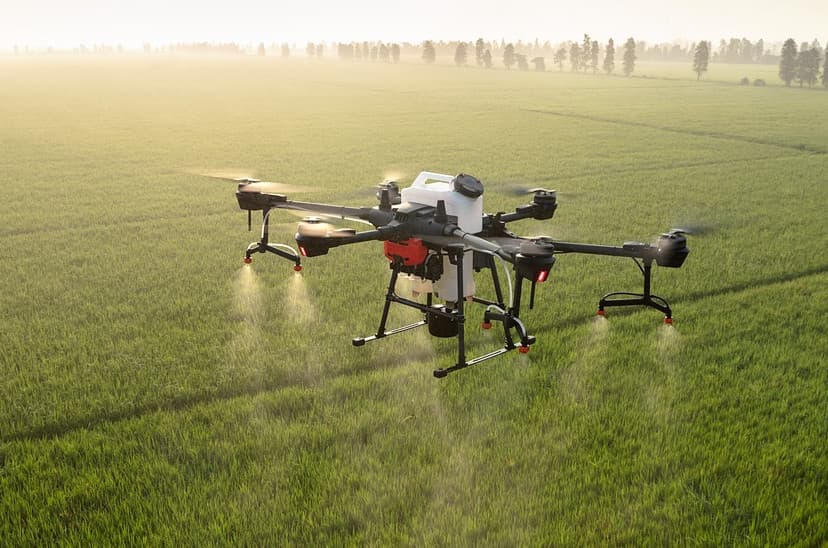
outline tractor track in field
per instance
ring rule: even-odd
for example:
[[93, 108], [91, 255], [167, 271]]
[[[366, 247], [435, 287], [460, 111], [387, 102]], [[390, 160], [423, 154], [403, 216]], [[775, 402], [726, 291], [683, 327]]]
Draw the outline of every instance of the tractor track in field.
[[828, 153], [828, 149], [816, 147], [802, 143], [797, 145], [784, 143], [767, 139], [757, 138], [720, 132], [697, 130], [652, 124], [583, 114], [569, 113], [558, 111], [524, 108], [522, 111], [531, 113], [604, 123], [614, 124], [623, 126], [644, 128], [699, 137], [703, 137], [771, 146], [797, 151], [802, 153], [823, 155]]
[[[0, 443], [6, 443], [26, 441], [41, 441], [65, 436], [77, 431], [94, 429], [100, 426], [138, 418], [155, 413], [164, 412], [179, 412], [188, 410], [199, 405], [231, 400], [243, 397], [255, 397], [262, 394], [292, 388], [305, 388], [319, 385], [314, 383], [310, 384], [301, 377], [297, 379], [286, 379], [253, 387], [220, 390], [216, 392], [187, 395], [164, 402], [149, 403], [131, 408], [77, 419], [63, 423], [44, 424], [31, 429], [10, 434], [0, 438]], [[828, 264], [797, 272], [786, 273], [760, 280], [740, 282], [726, 287], [688, 293], [674, 300], [675, 303], [685, 303], [723, 295], [728, 295], [790, 282], [809, 277], [828, 273]], [[381, 365], [366, 364], [356, 369], [325, 377], [325, 381], [362, 377], [380, 371], [388, 371], [408, 366], [411, 360], [403, 359], [398, 362], [388, 361]], [[587, 321], [587, 317], [578, 317], [569, 320], [536, 325], [535, 332], [578, 326]]]
[[713, 166], [727, 164], [739, 164], [749, 162], [760, 162], [800, 158], [802, 155], [792, 154], [780, 154], [775, 156], [735, 158], [731, 159], [690, 161], [684, 163], [679, 162], [668, 165], [656, 165], [641, 167], [615, 168], [577, 173], [552, 179], [540, 179], [532, 183], [533, 185], [556, 184], [564, 180], [568, 181], [578, 179], [608, 176], [613, 176], [657, 172]]

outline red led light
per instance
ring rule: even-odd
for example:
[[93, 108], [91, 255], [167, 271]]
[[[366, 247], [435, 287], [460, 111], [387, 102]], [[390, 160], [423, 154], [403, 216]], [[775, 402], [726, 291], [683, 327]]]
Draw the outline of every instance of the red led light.
[[537, 273], [535, 280], [537, 282], [545, 282], [547, 279], [549, 274], [549, 270], [542, 270]]
[[301, 255], [305, 257], [307, 257], [307, 251], [304, 246], [299, 246], [299, 250]]

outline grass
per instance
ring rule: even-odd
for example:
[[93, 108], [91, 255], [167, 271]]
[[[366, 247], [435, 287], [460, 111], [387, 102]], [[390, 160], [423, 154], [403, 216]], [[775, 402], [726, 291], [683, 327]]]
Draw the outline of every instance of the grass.
[[[0, 89], [0, 326], [0, 538], [10, 545], [182, 544], [818, 544], [828, 539], [828, 421], [828, 339], [822, 318], [828, 310], [828, 224], [825, 219], [828, 131], [816, 115], [828, 109], [828, 94], [805, 90], [727, 86], [689, 80], [638, 79], [457, 69], [444, 66], [314, 63], [301, 60], [157, 58], [0, 59], [6, 85]], [[509, 192], [516, 186], [554, 186], [561, 192], [555, 220], [515, 225], [523, 233], [606, 243], [649, 238], [675, 224], [700, 223], [716, 229], [690, 239], [692, 253], [682, 270], [657, 269], [654, 289], [673, 303], [677, 328], [665, 329], [652, 311], [611, 312], [605, 324], [592, 320], [597, 299], [606, 291], [638, 289], [637, 271], [623, 260], [562, 256], [525, 320], [538, 341], [528, 356], [508, 355], [437, 382], [429, 372], [452, 361], [452, 344], [415, 332], [355, 349], [348, 340], [376, 329], [388, 272], [378, 244], [364, 244], [307, 262], [303, 277], [294, 275], [289, 264], [257, 257], [253, 270], [240, 269], [240, 256], [250, 240], [228, 184], [194, 175], [198, 171], [239, 170], [309, 188], [301, 198], [355, 204], [372, 200], [369, 188], [389, 172], [403, 172], [407, 183], [421, 170], [474, 173], [486, 184], [486, 210], [509, 210], [521, 201]], [[479, 351], [498, 345], [495, 337], [471, 329], [470, 344]], [[278, 218], [275, 239], [290, 241], [295, 217]], [[394, 325], [411, 317], [396, 311]]]

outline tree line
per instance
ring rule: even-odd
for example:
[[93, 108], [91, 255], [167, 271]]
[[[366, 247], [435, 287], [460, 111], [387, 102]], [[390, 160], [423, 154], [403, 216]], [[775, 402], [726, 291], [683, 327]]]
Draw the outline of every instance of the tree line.
[[[493, 68], [497, 63], [496, 54], [505, 69], [530, 70], [530, 63], [536, 71], [546, 71], [546, 57], [563, 72], [566, 62], [572, 72], [589, 72], [596, 74], [599, 70], [611, 76], [616, 70], [616, 47], [612, 37], [604, 46], [585, 33], [582, 40], [562, 43], [555, 48], [548, 42], [541, 44], [536, 40], [533, 44], [497, 42], [488, 42], [480, 38], [473, 42], [438, 42], [426, 40], [421, 45], [373, 42], [336, 43], [337, 55], [340, 59], [352, 59], [398, 63], [402, 52], [419, 54], [424, 62], [430, 64], [436, 61], [438, 53], [448, 54], [453, 46], [453, 61], [458, 66], [466, 66], [472, 62], [481, 68]], [[764, 41], [760, 39], [755, 44], [746, 39], [721, 40], [718, 51], [714, 51], [710, 41], [696, 42], [687, 50], [678, 45], [672, 45], [669, 50], [657, 44], [651, 47], [630, 37], [623, 43], [619, 68], [625, 77], [634, 74], [637, 59], [690, 59], [698, 80], [707, 72], [710, 62], [737, 63], [762, 63], [772, 59], [779, 59], [779, 75], [788, 87], [794, 82], [812, 87], [819, 82], [828, 89], [828, 46], [823, 54], [818, 41], [802, 43], [799, 49], [793, 39], [785, 40], [780, 56], [773, 55], [765, 49]], [[307, 43], [306, 51], [307, 57], [323, 57], [324, 44]], [[281, 44], [282, 56], [290, 56], [289, 44]], [[260, 44], [258, 53], [264, 55], [264, 44]], [[764, 80], [755, 80], [754, 85], [764, 85]], [[749, 83], [746, 78], [741, 83]]]
[[821, 84], [828, 89], [828, 44], [823, 57], [819, 42], [815, 40], [810, 45], [804, 41], [798, 50], [794, 39], [788, 38], [783, 45], [779, 67], [779, 75], [788, 87], [795, 80], [801, 88], [806, 84], [810, 87], [816, 85], [821, 75]]
[[[788, 87], [794, 80], [802, 87], [807, 84], [811, 88], [819, 82], [828, 89], [828, 44], [823, 54], [819, 42], [815, 39], [811, 44], [802, 43], [798, 51], [794, 39], [787, 39], [783, 45], [779, 61], [779, 75]], [[611, 76], [616, 68], [616, 53], [614, 41], [611, 37], [603, 47], [587, 34], [583, 34], [583, 41], [564, 43], [551, 53], [552, 62], [562, 71], [567, 60], [571, 71], [596, 73], [600, 70]], [[693, 45], [692, 58], [692, 69], [699, 79], [707, 72], [711, 58], [715, 61], [722, 59], [738, 59], [744, 62], [758, 62], [767, 59], [762, 39], [754, 46], [749, 40], [733, 40], [729, 43], [722, 41], [719, 52], [713, 52], [711, 42], [701, 41]], [[494, 62], [491, 50], [481, 38], [474, 43], [456, 42], [453, 62], [458, 66], [469, 65], [469, 50], [473, 48], [476, 66], [492, 69]], [[521, 70], [529, 70], [529, 55], [518, 52], [513, 43], [507, 43], [502, 47], [501, 63], [508, 71], [515, 67]], [[621, 60], [621, 70], [624, 76], [631, 76], [634, 71], [640, 45], [631, 37], [624, 42]], [[425, 63], [434, 63], [436, 59], [436, 49], [432, 40], [423, 42], [421, 58]], [[536, 71], [546, 71], [545, 56], [535, 56], [530, 60]], [[754, 85], [765, 85], [764, 80], [755, 80]], [[749, 83], [746, 78], [741, 83]]]

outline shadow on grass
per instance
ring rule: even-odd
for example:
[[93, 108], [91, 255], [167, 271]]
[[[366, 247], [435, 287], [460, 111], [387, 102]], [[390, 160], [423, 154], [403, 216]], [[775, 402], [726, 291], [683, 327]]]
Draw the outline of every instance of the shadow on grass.
[[802, 143], [793, 144], [761, 138], [719, 132], [696, 130], [685, 128], [673, 127], [634, 121], [609, 118], [590, 115], [538, 109], [523, 109], [521, 110], [537, 114], [569, 118], [634, 127], [638, 127], [695, 136], [736, 141], [771, 146], [814, 154], [827, 154], [828, 150]]
[[[221, 390], [215, 392], [187, 395], [164, 402], [158, 402], [57, 424], [47, 424], [25, 431], [11, 434], [0, 438], [3, 443], [18, 441], [34, 441], [63, 436], [72, 432], [139, 417], [156, 412], [185, 410], [200, 404], [229, 400], [241, 397], [252, 396], [283, 389], [308, 386], [303, 380], [290, 376], [278, 381], [255, 386]], [[748, 281], [724, 287], [689, 293], [677, 298], [674, 302], [690, 302], [788, 282], [828, 272], [828, 264], [801, 271], [788, 273], [766, 278], [762, 280]], [[383, 359], [371, 364], [365, 364], [354, 370], [332, 376], [336, 379], [361, 377], [379, 371], [391, 370], [407, 366], [412, 360], [427, 359], [430, 353], [415, 353], [405, 358], [395, 361]], [[577, 316], [566, 320], [549, 322], [538, 326], [536, 332], [579, 326], [587, 320], [589, 316]]]
[[[671, 300], [671, 303], [683, 303], [692, 302], [714, 297], [738, 293], [749, 290], [793, 281], [821, 274], [828, 273], [828, 265], [823, 265], [806, 270], [782, 274], [758, 280], [747, 281], [727, 286], [683, 294]], [[558, 321], [552, 321], [537, 325], [535, 330], [530, 329], [530, 331], [543, 331], [581, 326], [591, 315], [579, 315]], [[612, 308], [612, 315], [620, 315], [632, 313], [643, 309], [639, 307], [628, 307], [626, 308]], [[596, 299], [596, 307], [598, 299]]]
[[[252, 397], [271, 392], [292, 388], [312, 388], [317, 385], [307, 383], [299, 374], [287, 374], [282, 378], [253, 386], [246, 386], [227, 388], [205, 393], [188, 394], [165, 401], [149, 403], [122, 410], [118, 410], [59, 423], [46, 424], [24, 431], [9, 434], [0, 438], [0, 444], [19, 441], [37, 441], [61, 437], [77, 431], [94, 429], [99, 426], [137, 418], [159, 412], [172, 412], [185, 411], [199, 405], [231, 400], [242, 397]], [[329, 379], [359, 378], [381, 371], [389, 371], [407, 366], [412, 358], [403, 358], [397, 361], [384, 360], [370, 367], [362, 367], [335, 375], [331, 375]]]

